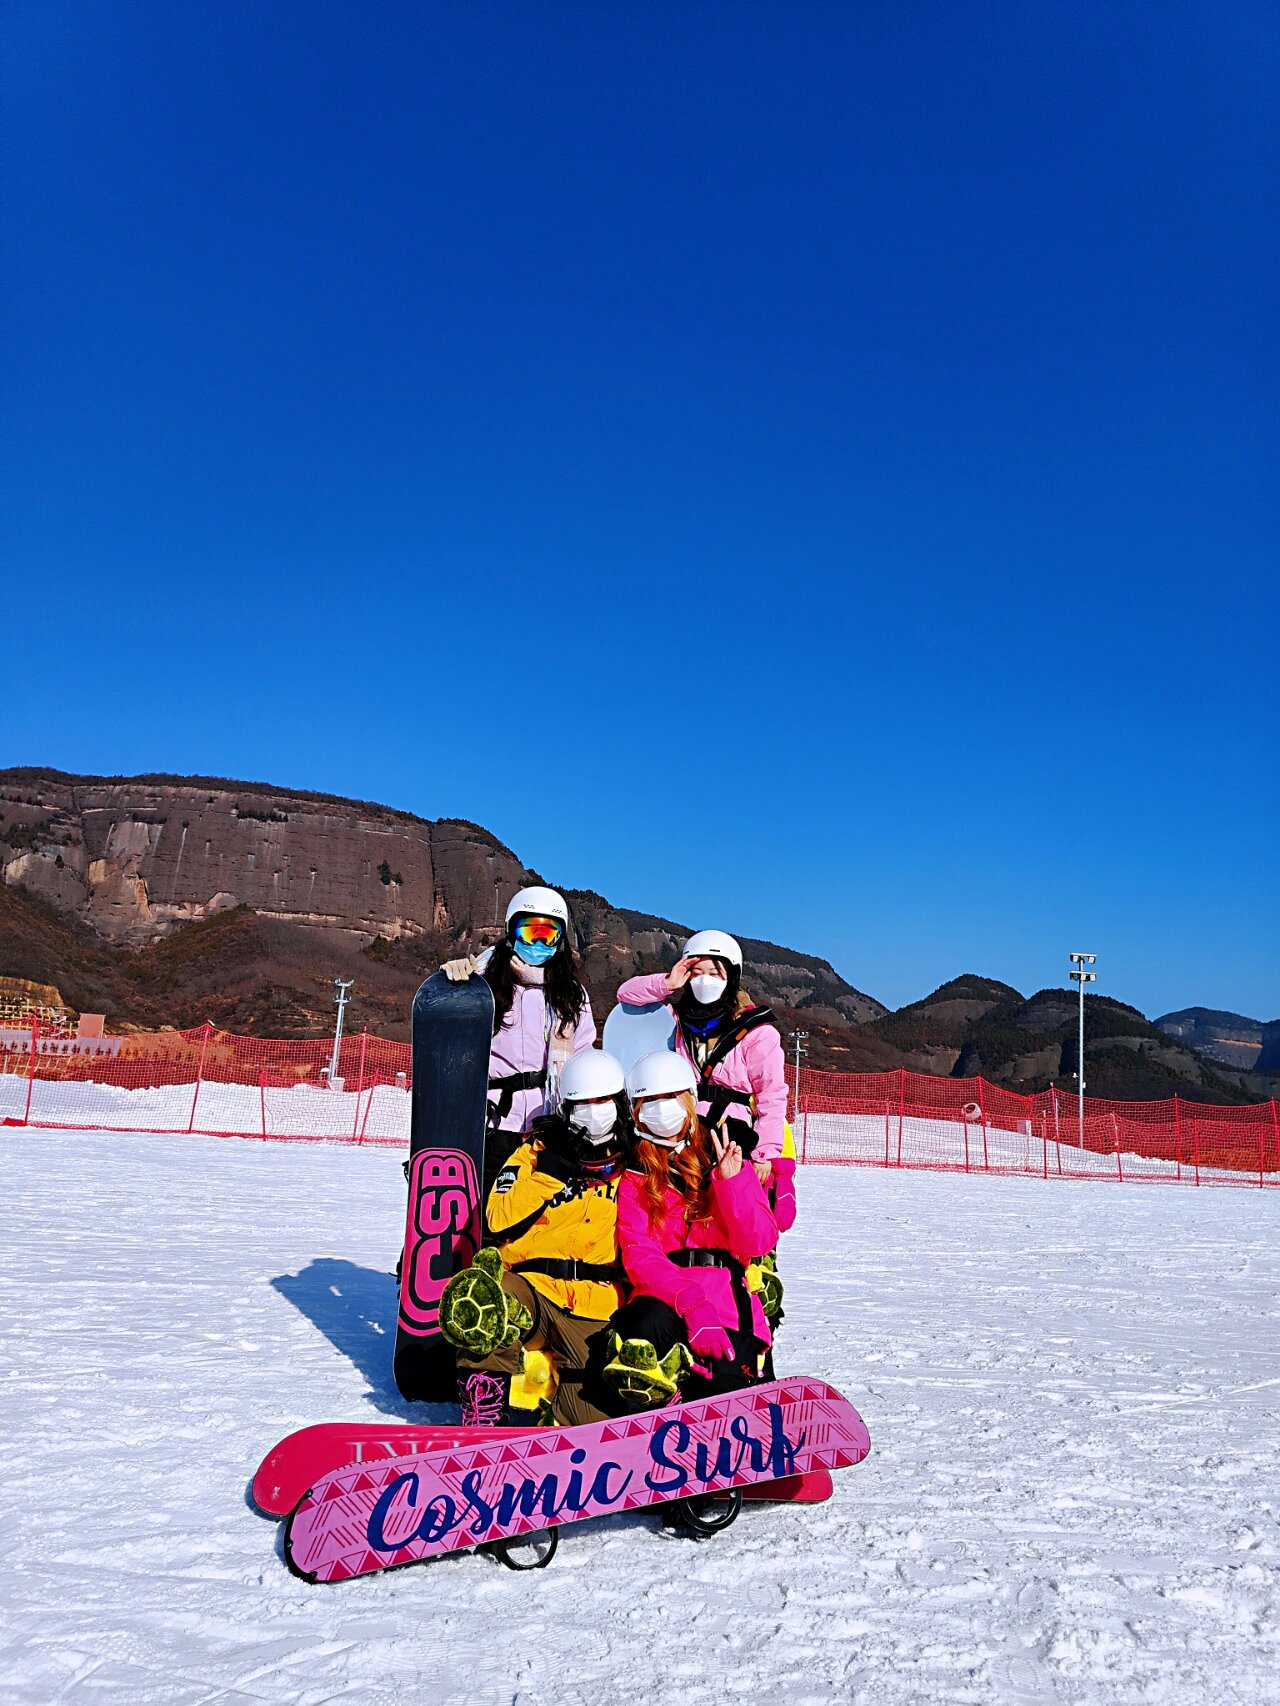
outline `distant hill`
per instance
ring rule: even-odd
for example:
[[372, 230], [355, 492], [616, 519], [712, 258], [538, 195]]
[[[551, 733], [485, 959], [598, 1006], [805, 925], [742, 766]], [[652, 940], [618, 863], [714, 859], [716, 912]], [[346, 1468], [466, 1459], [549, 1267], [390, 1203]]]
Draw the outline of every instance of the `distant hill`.
[[[250, 1034], [289, 1036], [323, 1032], [332, 1022], [332, 977], [355, 977], [352, 1019], [389, 1036], [406, 1036], [410, 999], [420, 979], [447, 956], [491, 941], [511, 893], [527, 882], [544, 880], [487, 830], [459, 819], [430, 820], [375, 804], [230, 780], [159, 775], [104, 779], [23, 768], [0, 771], [0, 974], [56, 984], [72, 1008], [105, 1011], [114, 1028], [215, 1023]], [[811, 1030], [815, 1064], [848, 1057], [859, 1021], [885, 1013], [883, 1004], [850, 986], [824, 959], [743, 937], [747, 985], [789, 1025]], [[567, 891], [596, 1012], [607, 1013], [619, 982], [636, 972], [669, 965], [689, 928], [679, 923], [617, 908], [590, 891]]]
[[[1026, 999], [1014, 988], [983, 976], [966, 975], [947, 982], [929, 996], [861, 1027], [901, 1052], [911, 1070], [983, 1077], [1025, 1094], [1055, 1086], [1076, 1090], [1078, 998], [1072, 989], [1045, 989]], [[1191, 1048], [1177, 1042], [1132, 1007], [1108, 997], [1090, 995], [1085, 1002], [1085, 1074], [1088, 1093], [1130, 1100], [1156, 1099], [1177, 1093], [1192, 1100], [1238, 1103], [1265, 1099], [1273, 1091], [1267, 1082], [1248, 1083], [1240, 1073], [1226, 1073]]]
[[1192, 1007], [1163, 1015], [1153, 1021], [1162, 1031], [1211, 1059], [1241, 1070], [1252, 1070], [1258, 1066], [1267, 1027], [1264, 1022], [1231, 1012], [1200, 1007]]

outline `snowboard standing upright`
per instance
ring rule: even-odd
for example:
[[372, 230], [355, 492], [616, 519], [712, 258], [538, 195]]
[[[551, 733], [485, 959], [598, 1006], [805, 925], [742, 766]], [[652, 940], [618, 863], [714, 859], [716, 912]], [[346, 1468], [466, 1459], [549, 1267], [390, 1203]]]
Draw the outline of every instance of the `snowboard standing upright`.
[[455, 1397], [454, 1351], [439, 1333], [439, 1299], [449, 1278], [469, 1264], [482, 1241], [484, 1156], [490, 1052], [495, 1004], [489, 984], [479, 974], [457, 984], [438, 971], [421, 984], [412, 1007], [412, 1101], [407, 1213], [393, 1369], [396, 1385], [406, 1400], [447, 1401]]

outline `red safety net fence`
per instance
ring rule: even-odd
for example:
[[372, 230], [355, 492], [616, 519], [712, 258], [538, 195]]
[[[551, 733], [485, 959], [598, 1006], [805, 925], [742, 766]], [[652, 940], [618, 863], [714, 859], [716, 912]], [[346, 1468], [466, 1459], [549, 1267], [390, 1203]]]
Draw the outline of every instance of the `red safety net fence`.
[[[1082, 1121], [1075, 1096], [1054, 1090], [1026, 1097], [978, 1079], [952, 1079], [905, 1072], [848, 1074], [802, 1069], [798, 1097], [789, 1071], [794, 1135], [802, 1162], [1027, 1175], [1049, 1178], [1156, 1180], [1194, 1184], [1280, 1185], [1280, 1113], [1275, 1100], [1234, 1107], [1179, 1099], [1131, 1103], [1085, 1097]], [[212, 1027], [85, 1039], [34, 1024], [28, 1032], [0, 1031], [0, 1119], [4, 1124], [63, 1129], [117, 1129], [406, 1146], [409, 1132], [410, 1046], [360, 1032], [344, 1037], [331, 1079], [332, 1041], [246, 1038]]]
[[1275, 1101], [1235, 1106], [1194, 1102], [1178, 1097], [1145, 1103], [1084, 1097], [1082, 1118], [1078, 1097], [1055, 1089], [1026, 1097], [977, 1078], [943, 1078], [902, 1071], [859, 1075], [802, 1070], [798, 1106], [793, 1092], [793, 1126], [802, 1161], [1050, 1177], [1269, 1185], [1280, 1184], [1280, 1112]]

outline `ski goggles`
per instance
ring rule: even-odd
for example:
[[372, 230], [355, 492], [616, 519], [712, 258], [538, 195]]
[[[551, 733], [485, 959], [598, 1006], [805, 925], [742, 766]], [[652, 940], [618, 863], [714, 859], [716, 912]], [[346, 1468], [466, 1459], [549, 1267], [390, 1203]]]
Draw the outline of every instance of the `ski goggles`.
[[556, 946], [562, 934], [562, 926], [558, 920], [537, 916], [524, 916], [517, 921], [514, 930], [514, 940], [529, 947], [541, 943]]

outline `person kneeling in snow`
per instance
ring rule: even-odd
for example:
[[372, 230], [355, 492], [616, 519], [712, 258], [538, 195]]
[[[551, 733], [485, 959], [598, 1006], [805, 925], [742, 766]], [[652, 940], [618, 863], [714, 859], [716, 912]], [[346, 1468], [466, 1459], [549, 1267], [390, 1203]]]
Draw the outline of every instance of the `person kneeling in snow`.
[[536, 1119], [528, 1137], [499, 1171], [487, 1204], [489, 1245], [445, 1287], [440, 1306], [441, 1334], [456, 1347], [464, 1424], [520, 1425], [553, 1421], [568, 1425], [602, 1418], [598, 1370], [604, 1359], [603, 1335], [620, 1302], [622, 1275], [617, 1256], [616, 1198], [630, 1120], [621, 1065], [609, 1054], [588, 1048], [570, 1058], [560, 1073], [561, 1110]]
[[692, 1065], [684, 1056], [665, 1050], [645, 1055], [632, 1067], [625, 1080], [638, 1135], [617, 1195], [619, 1252], [635, 1293], [613, 1319], [605, 1379], [630, 1409], [735, 1390], [757, 1381], [772, 1338], [760, 1297], [759, 1258], [775, 1248], [779, 1232], [762, 1184], [736, 1142], [707, 1127], [698, 1116], [695, 1100], [698, 1084]]

